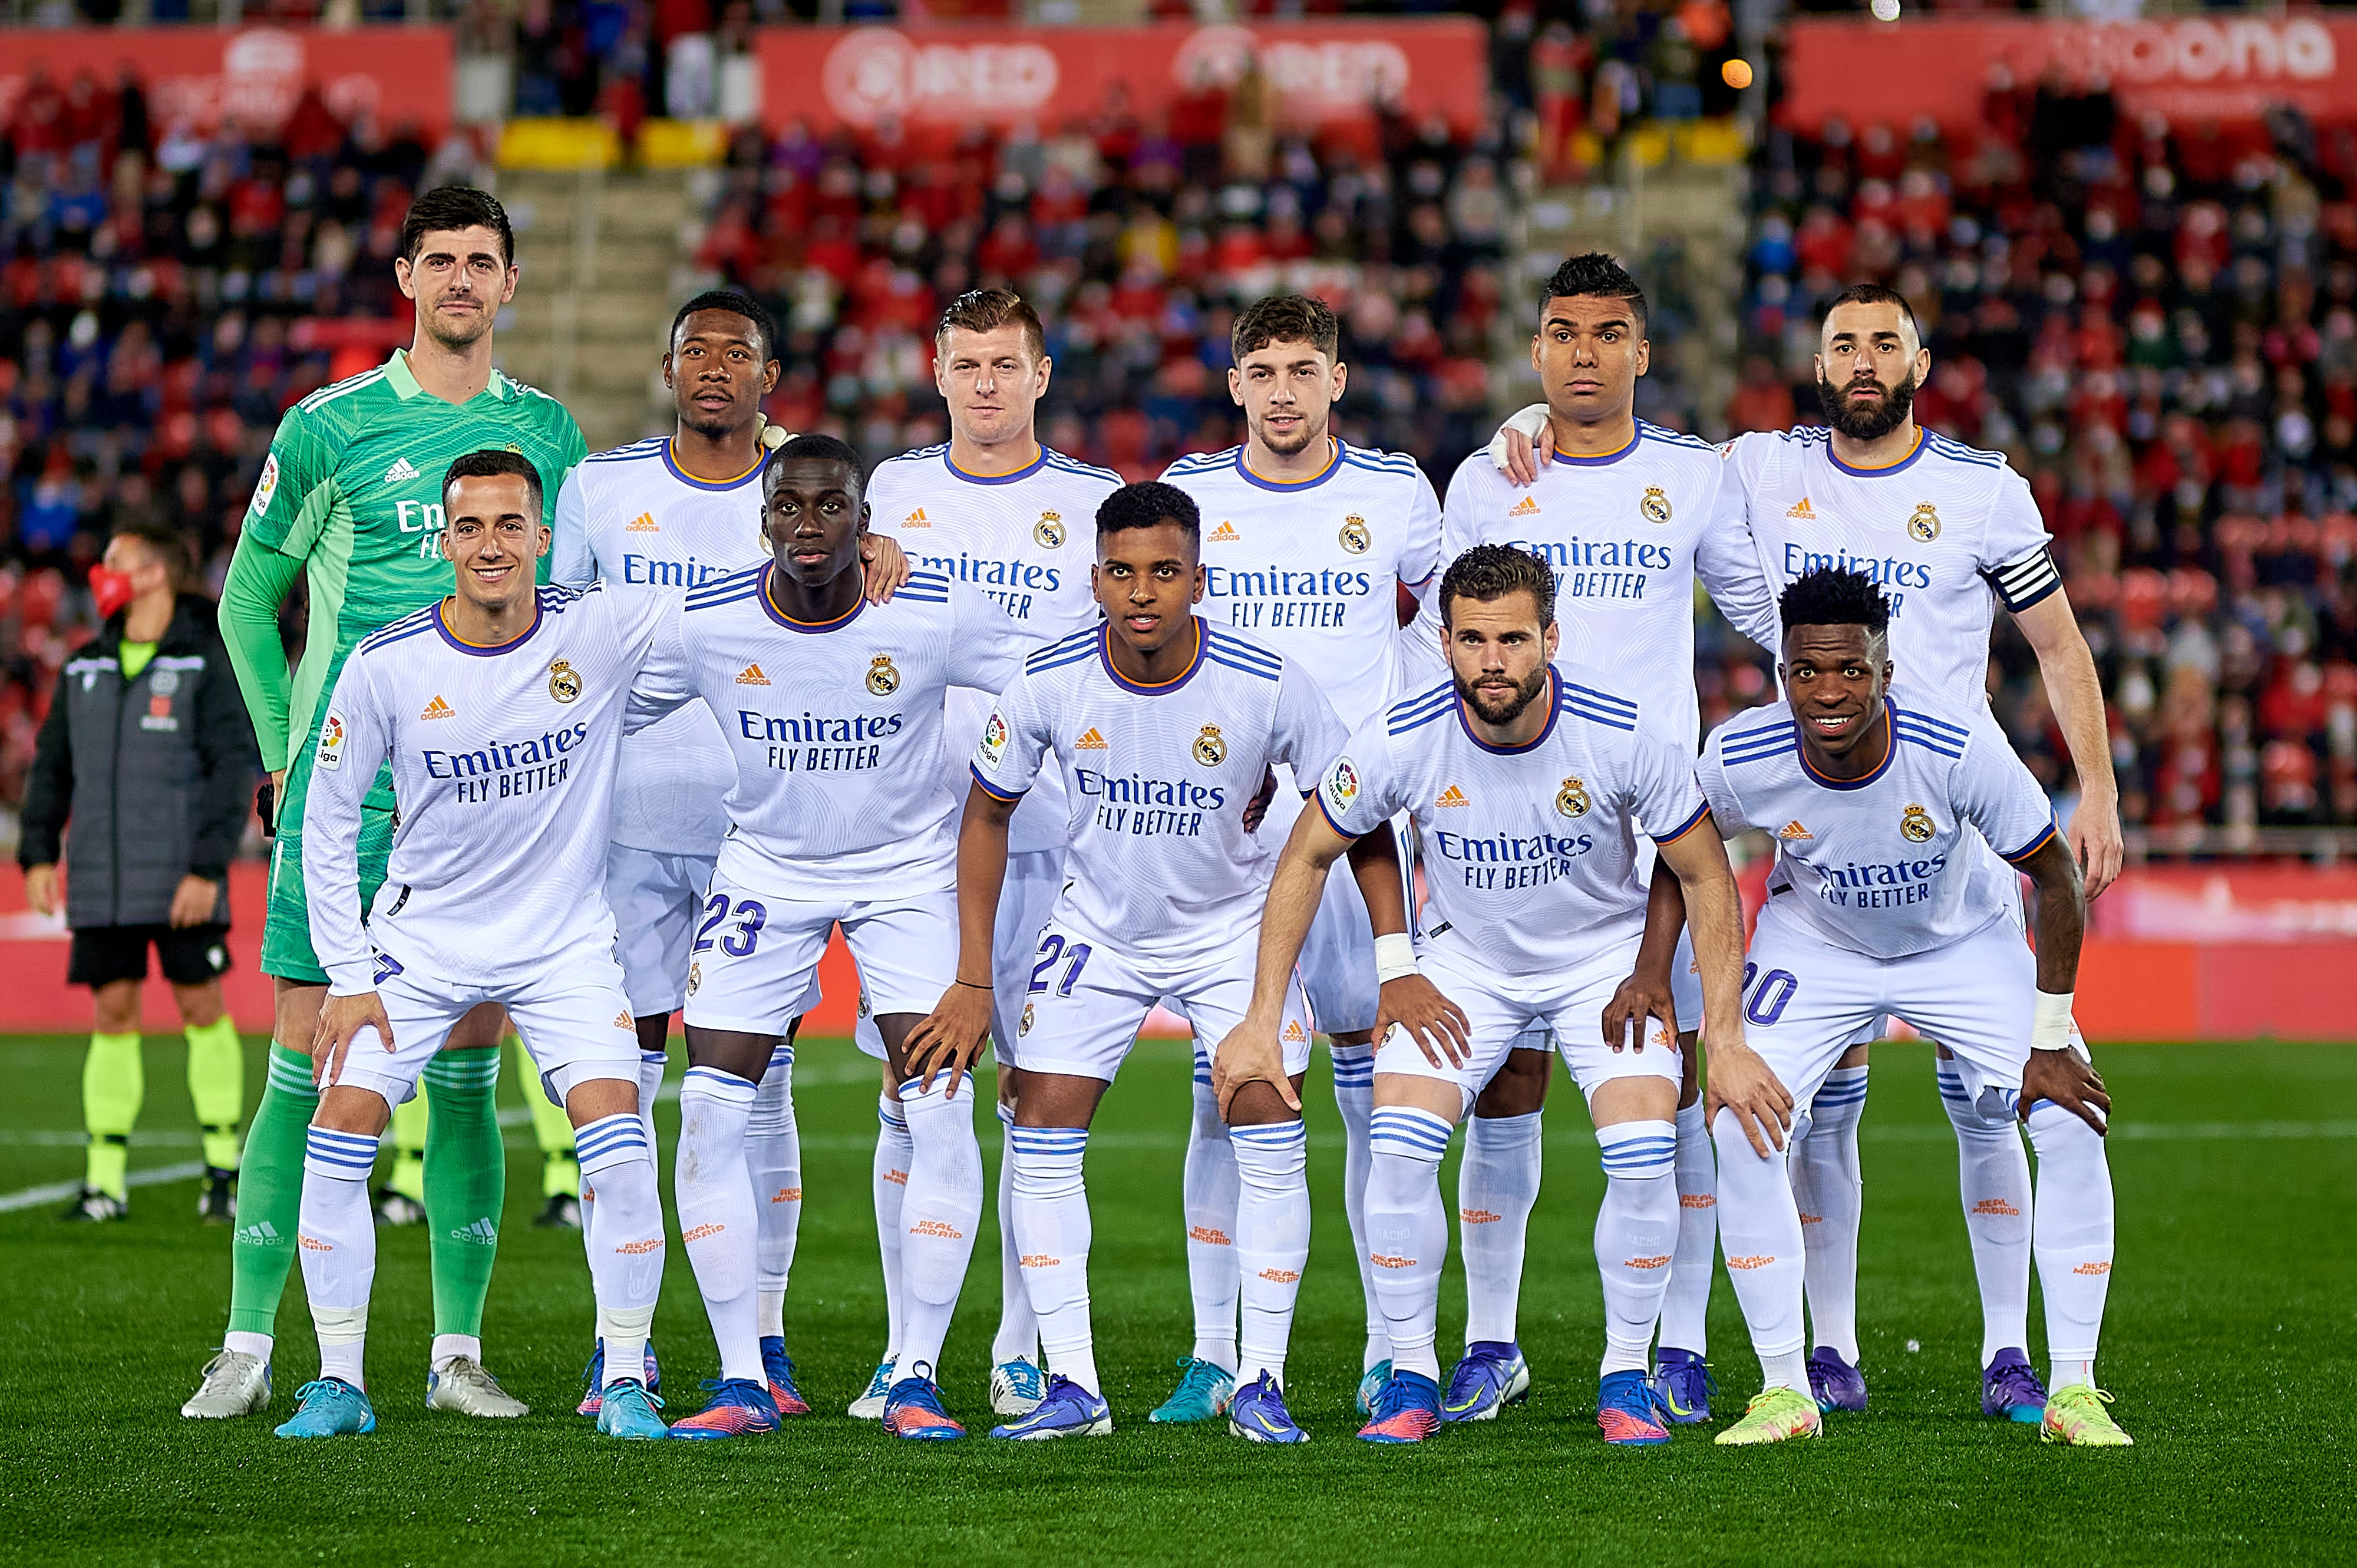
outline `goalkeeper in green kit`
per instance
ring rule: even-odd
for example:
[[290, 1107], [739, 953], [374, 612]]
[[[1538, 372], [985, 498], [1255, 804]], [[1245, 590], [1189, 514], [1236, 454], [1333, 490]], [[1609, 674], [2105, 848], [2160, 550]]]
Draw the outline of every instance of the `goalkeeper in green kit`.
[[[311, 947], [302, 870], [304, 803], [325, 702], [349, 652], [369, 633], [452, 592], [453, 568], [441, 553], [442, 477], [454, 457], [486, 448], [518, 451], [538, 467], [548, 509], [587, 448], [575, 421], [557, 401], [507, 379], [492, 368], [493, 321], [518, 285], [510, 220], [491, 195], [451, 186], [420, 195], [404, 219], [394, 273], [416, 311], [413, 343], [380, 367], [315, 392], [285, 414], [257, 483], [222, 594], [221, 626], [271, 778], [275, 830], [261, 968], [274, 978], [274, 1018], [266, 1089], [253, 1113], [241, 1165], [229, 1332], [182, 1415], [220, 1419], [267, 1408], [274, 1316], [295, 1251], [307, 1128], [317, 1104], [310, 1050], [328, 980]], [[490, 1005], [468, 1015], [423, 1077], [428, 1108], [423, 1198], [432, 1265], [436, 1332], [427, 1381], [428, 1407], [488, 1417], [526, 1413], [483, 1369], [479, 1334], [505, 1188], [505, 1154], [494, 1107], [504, 1015]], [[368, 797], [358, 849], [364, 905], [384, 879], [395, 813], [387, 773]], [[280, 639], [277, 610], [299, 575], [308, 586], [309, 628], [301, 661], [289, 675]]]

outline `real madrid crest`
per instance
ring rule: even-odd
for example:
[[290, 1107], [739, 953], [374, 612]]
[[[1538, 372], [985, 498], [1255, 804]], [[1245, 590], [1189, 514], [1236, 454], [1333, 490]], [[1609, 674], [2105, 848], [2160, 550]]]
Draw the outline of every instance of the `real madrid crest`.
[[1041, 547], [1052, 549], [1060, 548], [1066, 541], [1066, 531], [1059, 513], [1052, 510], [1043, 510], [1032, 532], [1035, 540]]
[[1576, 777], [1566, 778], [1555, 800], [1555, 808], [1562, 816], [1575, 819], [1586, 813], [1590, 807], [1590, 798], [1583, 781]]
[[179, 675], [177, 670], [166, 668], [156, 671], [150, 681], [150, 691], [155, 695], [169, 697], [179, 690]]
[[896, 692], [900, 682], [900, 676], [889, 655], [874, 656], [865, 683], [871, 693], [877, 696], [888, 696]]
[[1657, 525], [1666, 525], [1672, 521], [1673, 511], [1672, 505], [1662, 488], [1647, 487], [1640, 502], [1641, 512], [1650, 521]]
[[1215, 767], [1224, 762], [1228, 754], [1228, 747], [1217, 725], [1207, 725], [1202, 726], [1193, 745], [1193, 756], [1198, 762], [1206, 767]]
[[1364, 554], [1372, 546], [1372, 535], [1363, 519], [1355, 513], [1346, 517], [1338, 537], [1342, 548], [1352, 554]]
[[1927, 842], [1935, 836], [1937, 830], [1932, 820], [1921, 804], [1910, 803], [1906, 808], [1901, 819], [1900, 829], [1903, 836], [1911, 843], [1920, 843]]
[[1910, 537], [1920, 542], [1930, 542], [1937, 539], [1941, 532], [1942, 525], [1935, 508], [1931, 502], [1924, 502], [1918, 505], [1908, 520], [1907, 528]]
[[692, 961], [686, 986], [687, 993], [692, 996], [697, 993], [700, 988], [701, 981], [700, 961]]
[[1035, 1019], [1034, 1004], [1028, 1001], [1018, 1021], [1018, 1037], [1025, 1036], [1031, 1031]]
[[553, 699], [561, 703], [570, 703], [580, 696], [584, 688], [582, 678], [566, 660], [560, 659], [553, 662], [550, 669], [549, 692]]
[[863, 986], [857, 995], [856, 1016], [864, 1021], [872, 1015], [869, 998]]

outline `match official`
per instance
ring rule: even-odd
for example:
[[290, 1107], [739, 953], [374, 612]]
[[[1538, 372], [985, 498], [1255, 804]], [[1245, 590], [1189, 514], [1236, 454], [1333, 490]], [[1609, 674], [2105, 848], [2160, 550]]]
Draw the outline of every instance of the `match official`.
[[[250, 733], [209, 598], [182, 592], [190, 562], [181, 536], [162, 524], [135, 523], [116, 532], [89, 582], [103, 622], [99, 636], [65, 664], [38, 737], [23, 811], [19, 854], [30, 905], [44, 915], [63, 908], [72, 934], [69, 982], [92, 988], [95, 1017], [82, 1082], [89, 1145], [82, 1189], [60, 1218], [80, 1222], [119, 1219], [127, 1214], [126, 1149], [144, 1099], [139, 996], [152, 945], [184, 1018], [189, 1092], [202, 1130], [205, 1183], [198, 1211], [209, 1222], [230, 1220], [242, 1098], [242, 1058], [235, 1026], [225, 1013], [219, 976], [229, 965], [227, 872], [246, 822], [255, 774]], [[71, 832], [60, 886], [60, 846], [70, 826]]]

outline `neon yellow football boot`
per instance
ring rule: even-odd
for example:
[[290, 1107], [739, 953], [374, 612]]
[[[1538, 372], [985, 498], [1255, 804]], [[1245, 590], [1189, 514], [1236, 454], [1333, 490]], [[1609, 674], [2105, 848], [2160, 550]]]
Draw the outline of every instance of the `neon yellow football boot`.
[[1768, 1389], [1751, 1399], [1742, 1418], [1715, 1437], [1716, 1444], [1726, 1445], [1748, 1445], [1777, 1443], [1794, 1438], [1814, 1438], [1822, 1434], [1822, 1417], [1816, 1403], [1806, 1391], [1786, 1388]]
[[2078, 1383], [2050, 1392], [2041, 1425], [2041, 1441], [2077, 1446], [2133, 1446], [2133, 1438], [2118, 1426], [2105, 1408], [2115, 1397], [2088, 1383]]

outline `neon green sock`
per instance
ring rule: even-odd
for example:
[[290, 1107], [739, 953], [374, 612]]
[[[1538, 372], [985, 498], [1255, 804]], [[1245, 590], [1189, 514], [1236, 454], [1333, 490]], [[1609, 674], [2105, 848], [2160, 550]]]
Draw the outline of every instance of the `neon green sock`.
[[392, 1190], [422, 1204], [425, 1192], [425, 1152], [431, 1135], [428, 1100], [422, 1092], [393, 1110], [386, 1140], [393, 1150], [394, 1159], [386, 1186]]
[[135, 1128], [144, 1097], [144, 1068], [139, 1033], [118, 1035], [92, 1034], [85, 1060], [82, 1090], [88, 1144], [84, 1186], [121, 1199], [127, 1198], [126, 1173], [128, 1136]]
[[565, 1110], [550, 1102], [530, 1056], [519, 1037], [511, 1033], [501, 1042], [517, 1066], [517, 1075], [543, 1161], [543, 1199], [558, 1196], [579, 1197], [579, 1174], [572, 1126]]
[[243, 1062], [241, 1040], [233, 1022], [225, 1013], [209, 1026], [188, 1026], [183, 1029], [188, 1047], [188, 1084], [203, 1138], [203, 1158], [208, 1167], [220, 1170], [235, 1170], [240, 1154], [236, 1126], [242, 1111]]
[[273, 1044], [268, 1052], [265, 1088], [255, 1106], [239, 1166], [237, 1228], [232, 1236], [232, 1297], [229, 1331], [274, 1335], [276, 1313], [295, 1252], [307, 1130], [317, 1106], [310, 1057]]
[[483, 1309], [493, 1268], [506, 1181], [505, 1151], [495, 1111], [500, 1055], [497, 1047], [440, 1051], [425, 1069], [422, 1079], [433, 1107], [426, 1142], [425, 1197], [433, 1280], [436, 1335], [480, 1336]]

